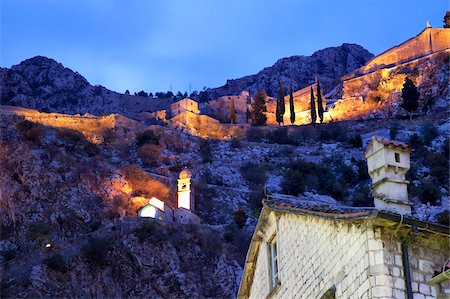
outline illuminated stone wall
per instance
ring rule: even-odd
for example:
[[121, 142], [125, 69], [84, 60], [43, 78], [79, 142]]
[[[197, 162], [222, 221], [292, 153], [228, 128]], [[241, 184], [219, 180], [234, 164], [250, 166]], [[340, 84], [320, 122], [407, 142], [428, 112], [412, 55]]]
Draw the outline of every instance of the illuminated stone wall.
[[229, 122], [230, 118], [230, 111], [231, 101], [234, 100], [235, 109], [236, 115], [236, 124], [242, 124], [246, 123], [247, 101], [248, 96], [245, 94], [238, 96], [223, 96], [217, 99], [209, 101], [206, 105], [213, 115], [217, 116], [219, 120], [220, 119], [224, 121]]
[[403, 43], [388, 50], [377, 56], [367, 63], [361, 70], [364, 74], [370, 72], [377, 68], [407, 61], [426, 55], [444, 50], [450, 48], [450, 29], [438, 28], [426, 28], [415, 37], [410, 39]]
[[[400, 246], [400, 241], [404, 236], [400, 237], [384, 227], [374, 226], [369, 222], [353, 222], [332, 220], [312, 216], [283, 213], [270, 216], [264, 219], [265, 224], [260, 227], [260, 244], [253, 277], [250, 288], [249, 298], [317, 298], [321, 298], [330, 288], [335, 288], [335, 298], [392, 298], [401, 299], [406, 298], [406, 288]], [[436, 298], [436, 291], [426, 282], [433, 276], [433, 268], [444, 263], [447, 257], [448, 241], [442, 236], [422, 232], [412, 243], [409, 249], [412, 273], [412, 285], [414, 298], [431, 299]], [[271, 293], [269, 286], [269, 264], [267, 243], [274, 235], [277, 240], [279, 277], [280, 287]], [[444, 292], [450, 292], [446, 283]]]
[[186, 111], [172, 118], [171, 120], [174, 127], [178, 127], [187, 131], [191, 134], [197, 136], [206, 138], [210, 138], [222, 140], [237, 137], [241, 137], [245, 136], [246, 128], [250, 126], [241, 124], [240, 125], [222, 124], [217, 120], [211, 117], [204, 115], [199, 115]]

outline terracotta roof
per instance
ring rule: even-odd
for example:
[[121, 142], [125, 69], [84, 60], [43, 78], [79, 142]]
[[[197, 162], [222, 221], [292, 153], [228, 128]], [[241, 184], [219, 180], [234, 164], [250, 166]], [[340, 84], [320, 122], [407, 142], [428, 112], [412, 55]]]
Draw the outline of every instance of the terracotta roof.
[[382, 143], [382, 144], [386, 146], [391, 145], [395, 147], [401, 147], [405, 149], [411, 148], [410, 147], [408, 144], [398, 141], [388, 139], [383, 137], [377, 136], [373, 136], [376, 140]]
[[308, 214], [327, 218], [340, 219], [348, 219], [365, 218], [371, 216], [375, 216], [377, 211], [374, 207], [352, 207], [340, 204], [341, 203], [330, 203], [305, 200], [301, 198], [295, 199], [284, 199], [272, 198], [263, 200], [264, 206], [276, 211], [283, 211], [298, 214]]
[[315, 200], [308, 200], [307, 196], [295, 197], [291, 196], [290, 198], [281, 198], [271, 197], [273, 198], [263, 200], [263, 205], [269, 209], [274, 211], [308, 215], [336, 220], [354, 220], [366, 218], [383, 218], [388, 220], [415, 223], [420, 226], [426, 227], [430, 230], [439, 231], [449, 235], [450, 233], [450, 226], [427, 221], [420, 220], [418, 217], [410, 215], [405, 216], [385, 210], [381, 210], [374, 207], [354, 207], [348, 206], [336, 201], [332, 202], [328, 202]]

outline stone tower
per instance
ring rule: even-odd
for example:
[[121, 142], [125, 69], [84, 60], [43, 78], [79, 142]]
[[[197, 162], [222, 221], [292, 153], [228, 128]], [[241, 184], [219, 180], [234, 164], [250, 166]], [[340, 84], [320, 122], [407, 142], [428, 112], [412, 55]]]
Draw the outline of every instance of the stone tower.
[[372, 187], [375, 207], [381, 210], [385, 210], [403, 215], [407, 215], [411, 214], [411, 204], [408, 199], [407, 187], [409, 183], [405, 177], [406, 173], [410, 168], [410, 156], [411, 148], [406, 144], [401, 142], [390, 140], [376, 136], [372, 136], [371, 140], [365, 153], [365, 157], [367, 160], [369, 174], [372, 180]]
[[190, 184], [191, 186], [191, 178], [192, 174], [189, 170], [185, 168], [180, 172], [178, 182], [178, 202], [177, 207], [179, 208], [183, 208], [189, 210], [193, 210], [194, 208], [194, 202], [192, 194]]

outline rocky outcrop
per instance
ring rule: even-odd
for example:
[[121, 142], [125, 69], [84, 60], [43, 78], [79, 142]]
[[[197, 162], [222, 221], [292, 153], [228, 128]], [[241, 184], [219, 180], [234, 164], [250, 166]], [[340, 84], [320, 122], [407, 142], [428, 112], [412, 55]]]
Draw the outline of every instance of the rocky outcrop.
[[340, 77], [362, 66], [374, 56], [360, 45], [343, 43], [341, 46], [327, 48], [316, 52], [309, 56], [293, 56], [279, 60], [272, 66], [264, 69], [256, 74], [237, 79], [228, 80], [224, 86], [206, 90], [206, 98], [213, 99], [226, 95], [237, 95], [244, 90], [248, 90], [252, 96], [259, 89], [264, 89], [271, 96], [275, 96], [278, 94], [279, 82], [281, 79], [285, 88], [285, 93], [287, 93], [291, 83], [294, 90], [298, 90], [315, 82], [315, 76], [319, 75], [325, 92], [331, 89], [338, 84]]
[[45, 112], [57, 112], [71, 114], [81, 114], [90, 113], [96, 115], [104, 115], [114, 113], [119, 113], [129, 116], [145, 111], [155, 111], [168, 106], [169, 101], [161, 99], [155, 99], [151, 101], [146, 97], [128, 95], [117, 93], [99, 85], [93, 86], [82, 76], [52, 59], [41, 56], [35, 56], [9, 68], [0, 68], [0, 96], [2, 105], [12, 105], [35, 109]]

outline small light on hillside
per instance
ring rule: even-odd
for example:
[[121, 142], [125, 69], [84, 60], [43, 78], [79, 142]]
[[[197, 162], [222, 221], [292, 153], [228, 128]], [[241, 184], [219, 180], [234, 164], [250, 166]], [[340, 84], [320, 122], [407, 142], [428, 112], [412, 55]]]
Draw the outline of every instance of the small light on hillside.
[[49, 243], [48, 243], [46, 244], [45, 245], [46, 248], [50, 248], [53, 246]]

